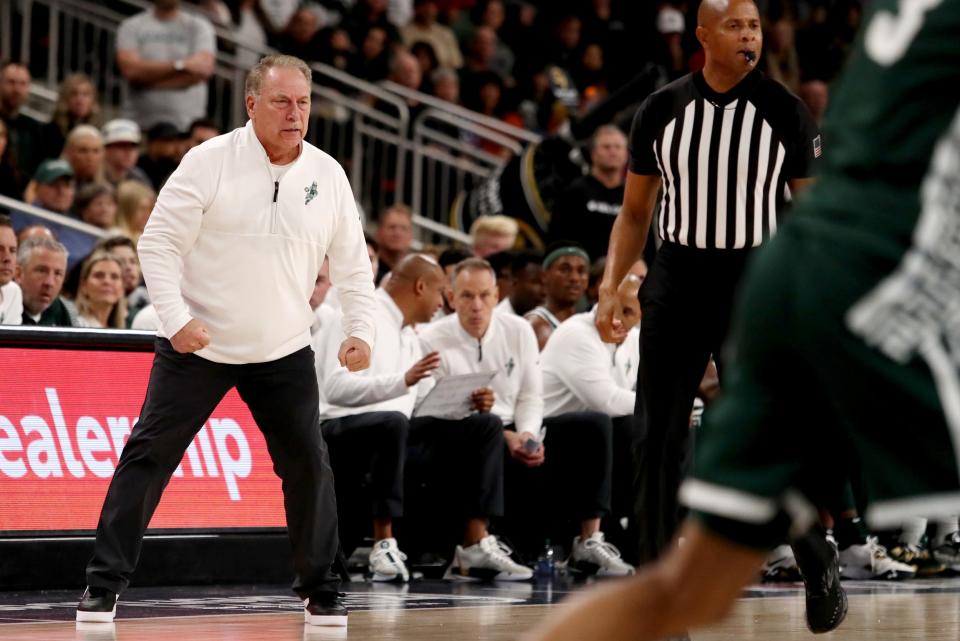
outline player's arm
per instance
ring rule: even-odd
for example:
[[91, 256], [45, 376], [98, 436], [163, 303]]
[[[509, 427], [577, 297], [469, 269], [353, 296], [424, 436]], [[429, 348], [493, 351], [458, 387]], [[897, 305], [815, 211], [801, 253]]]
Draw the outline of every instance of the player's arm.
[[622, 338], [613, 327], [614, 318], [620, 316], [616, 309], [617, 303], [617, 288], [633, 264], [642, 257], [653, 215], [657, 195], [661, 180], [659, 174], [644, 175], [628, 172], [626, 182], [623, 206], [616, 218], [611, 233], [604, 275], [599, 289], [600, 305], [598, 312], [598, 327], [603, 339], [610, 343]]
[[683, 547], [674, 545], [664, 557], [634, 577], [609, 583], [597, 589], [590, 589], [549, 613], [544, 622], [522, 638], [522, 641], [582, 641], [586, 639], [602, 639], [606, 641], [651, 641], [681, 634], [687, 630], [714, 622], [725, 616], [745, 586], [754, 580], [765, 557], [765, 552], [736, 545], [708, 531], [696, 521], [688, 520], [681, 535], [685, 540]]

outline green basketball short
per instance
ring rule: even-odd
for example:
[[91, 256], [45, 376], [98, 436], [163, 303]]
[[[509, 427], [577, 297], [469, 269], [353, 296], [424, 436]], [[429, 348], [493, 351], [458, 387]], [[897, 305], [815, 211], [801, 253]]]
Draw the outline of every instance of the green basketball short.
[[[782, 541], [791, 525], [802, 530], [818, 516], [812, 506], [823, 505], [839, 492], [845, 478], [860, 474], [870, 503], [868, 522], [878, 527], [898, 526], [905, 517], [960, 514], [960, 482], [956, 444], [960, 435], [950, 433], [928, 357], [916, 357], [902, 365], [870, 346], [847, 328], [846, 313], [896, 267], [896, 260], [861, 250], [863, 239], [840, 241], [809, 224], [789, 224], [755, 257], [741, 290], [733, 324], [733, 364], [721, 377], [724, 391], [708, 410], [696, 441], [693, 471], [681, 489], [681, 500], [710, 530], [733, 541], [753, 547], [769, 547]], [[941, 360], [938, 376], [957, 377], [957, 366]]]

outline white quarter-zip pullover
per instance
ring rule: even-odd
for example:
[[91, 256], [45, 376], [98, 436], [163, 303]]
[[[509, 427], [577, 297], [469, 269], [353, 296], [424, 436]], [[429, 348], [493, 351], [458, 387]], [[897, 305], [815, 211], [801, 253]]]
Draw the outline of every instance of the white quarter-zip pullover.
[[604, 343], [596, 327], [594, 311], [577, 314], [563, 322], [551, 335], [541, 355], [543, 380], [545, 415], [551, 417], [570, 412], [595, 411], [614, 416], [622, 416], [634, 413], [636, 372], [639, 355], [639, 328], [633, 328], [621, 345]]
[[[377, 348], [372, 355], [370, 368], [354, 374], [339, 365], [337, 357], [339, 347], [345, 337], [339, 323], [329, 323], [319, 331], [324, 357], [322, 372], [323, 390], [321, 394], [320, 416], [323, 420], [376, 411], [398, 411], [410, 417], [416, 403], [419, 385], [408, 387], [404, 381], [406, 371], [421, 358], [421, 347], [412, 327], [404, 327], [402, 312], [388, 293], [382, 289], [377, 289], [374, 295], [373, 317], [377, 327]], [[421, 385], [428, 381], [432, 384], [429, 378], [421, 380]]]
[[514, 424], [517, 432], [539, 433], [543, 417], [542, 380], [539, 361], [540, 355], [534, 331], [527, 321], [518, 316], [495, 312], [482, 339], [474, 338], [465, 331], [455, 313], [425, 327], [419, 334], [423, 353], [439, 352], [441, 364], [434, 374], [438, 380], [444, 376], [493, 371], [497, 372], [491, 384], [496, 398], [491, 412], [500, 417], [505, 425]]
[[369, 313], [373, 305], [373, 280], [358, 212], [347, 178], [337, 161], [304, 140], [298, 157], [277, 181], [265, 151], [249, 121], [246, 126], [212, 139], [190, 150], [162, 189], [138, 246], [144, 278], [162, 324], [158, 335], [171, 338], [193, 318], [207, 326], [212, 341], [196, 354], [212, 361], [231, 364], [274, 361], [310, 344], [310, 326], [315, 318], [308, 302], [325, 255], [330, 257], [331, 281], [339, 287], [344, 311], [343, 328], [346, 335], [360, 338], [373, 347], [375, 329]]

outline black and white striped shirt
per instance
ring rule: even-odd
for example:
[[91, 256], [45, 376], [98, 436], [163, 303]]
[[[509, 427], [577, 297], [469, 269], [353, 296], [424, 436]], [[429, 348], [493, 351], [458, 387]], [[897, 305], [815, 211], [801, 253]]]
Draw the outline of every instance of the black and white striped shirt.
[[682, 77], [648, 97], [636, 113], [630, 138], [631, 172], [662, 177], [662, 190], [658, 231], [661, 240], [704, 249], [743, 249], [757, 246], [776, 231], [785, 200], [786, 180], [811, 176], [815, 160], [822, 153], [818, 128], [803, 103], [780, 84], [755, 70], [729, 91], [721, 95], [712, 90], [699, 72]]

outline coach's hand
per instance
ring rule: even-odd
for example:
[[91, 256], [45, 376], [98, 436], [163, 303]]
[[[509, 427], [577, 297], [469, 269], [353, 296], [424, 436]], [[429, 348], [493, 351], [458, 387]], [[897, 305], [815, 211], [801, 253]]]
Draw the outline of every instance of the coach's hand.
[[535, 439], [534, 435], [527, 432], [519, 433], [509, 430], [504, 430], [504, 440], [510, 454], [513, 459], [528, 467], [537, 467], [543, 464], [545, 459], [545, 449], [542, 443], [532, 452], [526, 449], [524, 445], [530, 439]]
[[418, 361], [409, 369], [405, 372], [404, 379], [406, 386], [411, 387], [424, 378], [430, 376], [432, 371], [439, 367], [440, 363], [440, 357], [438, 352], [431, 352]]
[[193, 353], [207, 346], [210, 342], [210, 338], [206, 328], [199, 320], [192, 319], [170, 339], [171, 344], [176, 351], [180, 353]]
[[599, 290], [599, 298], [596, 324], [602, 340], [607, 343], [621, 343], [625, 338], [627, 333], [624, 328], [623, 315], [623, 306], [619, 299], [616, 287], [611, 288], [604, 285]]
[[369, 345], [361, 339], [354, 337], [348, 337], [341, 345], [338, 355], [340, 365], [345, 367], [352, 372], [360, 371], [366, 369], [370, 366], [371, 350]]

